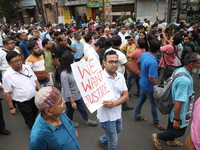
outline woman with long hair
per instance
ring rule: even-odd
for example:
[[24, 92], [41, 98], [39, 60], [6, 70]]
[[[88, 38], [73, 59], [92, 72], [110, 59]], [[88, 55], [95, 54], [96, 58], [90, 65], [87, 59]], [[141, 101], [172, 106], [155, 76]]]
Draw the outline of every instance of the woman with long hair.
[[[79, 92], [78, 88], [73, 75], [72, 72], [71, 65], [74, 61], [74, 59], [73, 55], [70, 51], [66, 51], [61, 57], [60, 62], [60, 66], [61, 72], [60, 76], [62, 88], [61, 89], [61, 93], [63, 98], [66, 102], [67, 110], [67, 115], [72, 121], [73, 119], [74, 110], [78, 110], [82, 116], [85, 121], [85, 124], [89, 126], [95, 126], [97, 125], [97, 121], [95, 121], [89, 120], [88, 114], [87, 114], [83, 100], [80, 93]], [[76, 125], [74, 124], [75, 128], [79, 126], [79, 123], [76, 123]]]

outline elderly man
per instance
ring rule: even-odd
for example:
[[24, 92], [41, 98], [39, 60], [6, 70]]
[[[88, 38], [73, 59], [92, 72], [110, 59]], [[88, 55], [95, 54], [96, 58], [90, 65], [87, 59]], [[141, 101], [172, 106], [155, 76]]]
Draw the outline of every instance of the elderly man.
[[29, 150], [43, 149], [46, 150], [56, 150], [54, 149], [61, 150], [81, 150], [76, 135], [78, 136], [78, 134], [75, 129], [74, 130], [73, 124], [69, 118], [64, 114], [66, 107], [65, 102], [62, 98], [61, 94], [59, 90], [52, 86], [48, 86], [41, 89], [40, 89], [36, 95], [35, 99], [35, 103], [38, 109], [41, 113], [38, 116], [33, 127], [30, 135], [29, 146]]
[[184, 66], [175, 71], [175, 75], [181, 72], [186, 73], [188, 77], [184, 76], [180, 76], [173, 81], [172, 88], [172, 99], [174, 103], [174, 106], [169, 115], [168, 124], [167, 130], [165, 132], [157, 134], [155, 132], [152, 136], [153, 141], [156, 149], [161, 149], [161, 145], [160, 140], [162, 140], [169, 146], [183, 146], [183, 143], [179, 142], [174, 139], [184, 135], [187, 127], [188, 126], [192, 116], [194, 99], [193, 81], [192, 76], [193, 78], [193, 74], [197, 74], [199, 70], [200, 66], [200, 55], [196, 53], [189, 53], [185, 56], [184, 61]]
[[38, 90], [40, 89], [40, 85], [34, 73], [30, 67], [26, 65], [22, 65], [22, 60], [17, 52], [13, 51], [8, 53], [7, 52], [6, 59], [8, 63], [11, 67], [4, 73], [3, 78], [4, 93], [10, 112], [13, 116], [17, 114], [17, 110], [13, 102], [14, 101], [17, 105], [25, 121], [25, 122], [29, 127], [31, 129], [33, 125], [38, 112], [38, 111], [34, 103], [34, 98], [36, 93], [37, 93], [36, 89]]
[[115, 96], [114, 98], [106, 101], [103, 101], [103, 107], [97, 110], [97, 117], [99, 121], [99, 125], [104, 129], [105, 133], [104, 135], [100, 137], [100, 143], [103, 147], [107, 149], [107, 144], [109, 150], [115, 150], [117, 149], [118, 139], [118, 133], [121, 132], [122, 128], [121, 109], [121, 104], [128, 100], [129, 98], [128, 92], [124, 77], [121, 73], [117, 72], [118, 67], [119, 63], [118, 57], [119, 57], [116, 51], [111, 50], [107, 52], [106, 52], [104, 56], [104, 62], [103, 62], [105, 67], [104, 71], [104, 75], [106, 76], [107, 81], [110, 86], [111, 89]]

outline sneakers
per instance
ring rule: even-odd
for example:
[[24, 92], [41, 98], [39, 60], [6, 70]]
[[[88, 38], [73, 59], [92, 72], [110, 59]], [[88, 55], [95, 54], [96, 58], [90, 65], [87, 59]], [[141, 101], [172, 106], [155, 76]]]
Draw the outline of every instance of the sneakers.
[[99, 138], [99, 142], [102, 147], [107, 150], [108, 150], [108, 143], [103, 143]]
[[80, 126], [81, 125], [77, 122], [73, 122], [74, 129], [75, 128], [76, 128]]
[[98, 122], [97, 124], [97, 121], [94, 121], [90, 120], [90, 122], [86, 123], [85, 124], [85, 125], [90, 126], [97, 126]]

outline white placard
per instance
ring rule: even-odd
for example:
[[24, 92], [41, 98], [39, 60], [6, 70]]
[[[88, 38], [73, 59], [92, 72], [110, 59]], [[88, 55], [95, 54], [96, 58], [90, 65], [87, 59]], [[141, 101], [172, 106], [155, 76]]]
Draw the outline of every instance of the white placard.
[[100, 65], [100, 64], [96, 59], [94, 55], [90, 56], [89, 56], [87, 61], [83, 60], [80, 61], [75, 63], [71, 64], [73, 75], [83, 99], [85, 104], [91, 113], [92, 113], [98, 109], [103, 106], [102, 103], [105, 100], [109, 100], [113, 98], [114, 98], [114, 96], [110, 89], [110, 88], [106, 81], [106, 77], [103, 75], [103, 71], [101, 66]]

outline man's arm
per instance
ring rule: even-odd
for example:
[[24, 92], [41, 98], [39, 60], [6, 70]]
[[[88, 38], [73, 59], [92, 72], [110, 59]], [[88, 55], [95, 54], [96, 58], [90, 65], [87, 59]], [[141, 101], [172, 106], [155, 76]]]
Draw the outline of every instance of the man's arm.
[[35, 79], [36, 86], [36, 90], [38, 90], [38, 92], [41, 88], [40, 84], [37, 79], [36, 81]]
[[130, 63], [126, 62], [128, 63], [123, 64], [128, 71], [134, 75], [138, 75], [137, 74], [134, 68], [132, 68]]
[[56, 64], [56, 69], [58, 69], [60, 65], [59, 58], [54, 58], [55, 66]]
[[152, 85], [155, 86], [153, 85], [158, 85], [158, 84], [157, 80], [153, 77], [149, 77], [149, 79]]
[[124, 90], [126, 91], [122, 91], [122, 95], [118, 100], [114, 101], [114, 102], [110, 100], [106, 101], [103, 101], [103, 106], [108, 108], [112, 108], [121, 104], [128, 100], [129, 98], [128, 90]]
[[11, 93], [4, 93], [5, 98], [7, 103], [10, 110], [9, 110], [12, 115], [16, 115], [17, 114], [17, 110], [14, 106], [12, 99]]
[[174, 106], [174, 117], [176, 120], [174, 120], [173, 125], [173, 127], [177, 129], [180, 128], [181, 122], [182, 121], [176, 121], [179, 120], [180, 120], [180, 113], [182, 106], [182, 102], [180, 101], [175, 101]]

